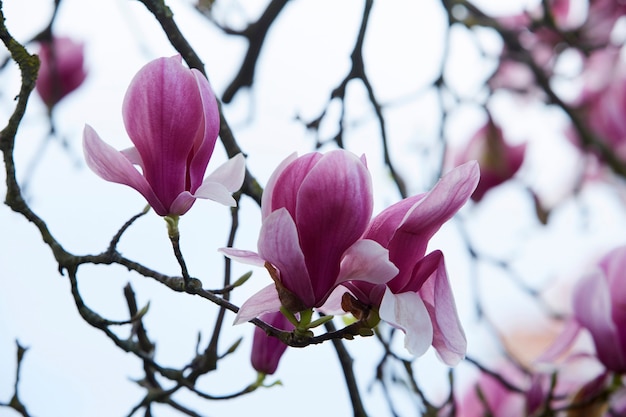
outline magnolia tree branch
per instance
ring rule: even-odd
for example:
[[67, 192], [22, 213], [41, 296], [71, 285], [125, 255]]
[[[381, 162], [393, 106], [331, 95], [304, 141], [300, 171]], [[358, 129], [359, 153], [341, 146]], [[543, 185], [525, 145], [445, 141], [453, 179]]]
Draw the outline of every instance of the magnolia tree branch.
[[[388, 146], [388, 138], [382, 104], [378, 100], [365, 70], [365, 65], [363, 59], [363, 47], [370, 15], [374, 0], [365, 0], [363, 14], [355, 45], [351, 54], [351, 68], [349, 72], [339, 85], [331, 93], [327, 106], [318, 117], [306, 123], [307, 128], [317, 130], [322, 120], [325, 116], [331, 102], [335, 99], [340, 99], [342, 108], [338, 131], [333, 139], [339, 147], [344, 148], [343, 140], [344, 130], [347, 87], [350, 81], [357, 79], [362, 82], [367, 92], [370, 103], [372, 106], [379, 126], [383, 152], [384, 161], [395, 184], [402, 198], [406, 198], [408, 196], [405, 182], [396, 169], [392, 162], [390, 152]], [[322, 146], [319, 141], [317, 146]]]
[[234, 78], [224, 91], [222, 97], [223, 103], [230, 103], [237, 92], [243, 88], [252, 86], [259, 56], [264, 45], [267, 33], [289, 0], [272, 0], [257, 21], [248, 25], [248, 27], [241, 31], [237, 31], [218, 25], [226, 34], [242, 36], [246, 38], [248, 42], [248, 48], [242, 63], [238, 72]]
[[31, 417], [25, 405], [21, 401], [19, 397], [18, 387], [19, 383], [20, 375], [21, 368], [24, 356], [27, 350], [28, 349], [23, 347], [16, 341], [17, 350], [16, 371], [14, 386], [14, 393], [11, 399], [8, 403], [4, 403], [0, 402], [0, 407], [4, 407], [11, 408], [24, 417]]

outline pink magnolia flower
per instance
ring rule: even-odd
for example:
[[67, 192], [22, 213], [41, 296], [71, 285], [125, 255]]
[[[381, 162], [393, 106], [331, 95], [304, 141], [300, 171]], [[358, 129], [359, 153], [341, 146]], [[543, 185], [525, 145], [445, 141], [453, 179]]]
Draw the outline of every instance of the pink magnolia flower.
[[522, 165], [525, 155], [526, 143], [514, 146], [510, 145], [505, 141], [502, 129], [489, 119], [487, 123], [476, 132], [465, 147], [455, 158], [455, 165], [468, 161], [477, 160], [480, 166], [480, 180], [476, 189], [471, 197], [475, 201], [480, 201], [489, 190], [512, 178]]
[[[255, 327], [252, 347], [251, 362], [254, 369], [263, 374], [270, 375], [276, 372], [280, 359], [288, 346], [279, 339], [267, 334], [259, 327]], [[280, 330], [290, 331], [294, 329], [294, 325], [280, 312], [262, 314], [259, 319]]]
[[64, 97], [76, 89], [83, 83], [87, 75], [84, 66], [84, 45], [66, 37], [56, 37], [50, 42], [42, 42], [39, 53], [40, 63], [40, 67], [36, 84], [36, 90], [46, 105], [51, 108], [56, 104]]
[[626, 110], [626, 66], [620, 61], [617, 49], [606, 49], [593, 54], [589, 60], [584, 76], [585, 87], [579, 100], [580, 108], [584, 120], [593, 133], [610, 147], [620, 159], [626, 161], [626, 119], [622, 116]]
[[422, 355], [432, 344], [445, 364], [455, 365], [465, 356], [466, 340], [457, 313], [445, 266], [443, 254], [438, 250], [426, 255], [427, 246], [430, 239], [466, 202], [474, 191], [479, 181], [479, 170], [477, 162], [473, 161], [453, 169], [440, 180], [430, 192], [405, 199], [387, 208], [372, 220], [363, 238], [373, 240], [389, 250], [389, 258], [399, 269], [398, 274], [385, 285], [377, 285], [365, 282], [352, 281], [344, 284], [361, 303], [379, 309], [380, 318], [405, 332], [405, 345], [410, 352], [417, 356]]
[[234, 259], [267, 268], [274, 282], [246, 301], [239, 311], [235, 323], [247, 321], [266, 312], [278, 311], [281, 305], [294, 313], [321, 306], [336, 286], [345, 281], [360, 279], [382, 284], [397, 274], [397, 268], [388, 260], [388, 252], [380, 244], [368, 239], [361, 239], [370, 219], [373, 204], [370, 175], [364, 160], [345, 150], [335, 150], [325, 154], [311, 153], [297, 158], [294, 154], [281, 163], [269, 180], [262, 199], [262, 225], [258, 242], [258, 253], [230, 248], [220, 249], [224, 254]]
[[[462, 395], [461, 400], [457, 405], [457, 417], [481, 417], [487, 415], [494, 417], [522, 417], [542, 415], [550, 389], [550, 374], [544, 373], [533, 373], [529, 375], [507, 362], [499, 364], [494, 374], [483, 372], [478, 376], [477, 381], [468, 386], [467, 391]], [[493, 375], [498, 375], [501, 379], [497, 378]]]
[[626, 373], [626, 288], [624, 271], [626, 271], [626, 245], [612, 251], [603, 258], [595, 271], [582, 279], [574, 290], [574, 317], [577, 323], [591, 333], [596, 350], [596, 354], [601, 363], [609, 370], [621, 373]]
[[619, 0], [590, 0], [587, 13], [587, 17], [580, 30], [580, 35], [584, 43], [592, 48], [596, 48], [603, 47], [610, 43], [612, 33], [616, 23], [622, 16], [626, 15], [626, 2]]
[[[206, 168], [213, 152], [219, 130], [219, 113], [215, 97], [206, 78], [198, 70], [185, 68], [182, 64], [180, 55], [168, 58], [159, 58], [145, 65], [134, 77], [127, 91], [123, 104], [123, 116], [126, 129], [135, 147], [119, 152], [104, 142], [90, 125], [85, 126], [83, 137], [84, 151], [87, 164], [97, 174], [105, 180], [127, 185], [139, 191], [157, 213], [162, 216], [184, 214], [190, 209], [196, 198], [207, 198], [231, 206], [236, 205], [231, 193], [239, 189], [243, 181], [245, 171], [244, 158], [240, 153], [203, 180]], [[133, 165], [141, 167], [141, 174]]]
[[541, 356], [541, 361], [550, 361], [560, 356], [572, 346], [582, 330], [588, 331], [593, 339], [596, 357], [608, 371], [619, 373], [626, 373], [626, 286], [624, 282], [626, 266], [626, 246], [621, 246], [608, 253], [598, 264], [594, 271], [586, 275], [579, 281], [574, 289], [573, 298], [573, 317], [566, 325], [564, 330], [555, 343]]

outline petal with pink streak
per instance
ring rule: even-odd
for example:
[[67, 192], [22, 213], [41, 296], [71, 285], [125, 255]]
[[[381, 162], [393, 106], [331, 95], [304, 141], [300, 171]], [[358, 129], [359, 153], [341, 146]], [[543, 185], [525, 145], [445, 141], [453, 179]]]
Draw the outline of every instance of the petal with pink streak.
[[261, 211], [262, 209], [262, 219], [265, 219], [274, 209], [272, 206], [272, 197], [274, 190], [275, 185], [278, 179], [286, 168], [288, 166], [297, 158], [297, 153], [293, 153], [290, 155], [281, 162], [271, 175], [267, 183], [262, 196]]
[[276, 312], [280, 310], [281, 304], [274, 284], [271, 284], [258, 292], [244, 302], [236, 316], [233, 324], [236, 325], [249, 321], [265, 313]]
[[194, 192], [198, 186], [199, 187], [203, 180], [208, 163], [213, 153], [215, 145], [220, 129], [220, 116], [216, 98], [207, 79], [201, 72], [196, 69], [191, 69], [191, 73], [195, 78], [202, 105], [204, 123], [203, 124], [204, 131], [195, 137], [195, 142], [193, 146], [193, 155], [192, 159], [189, 163], [190, 191]]
[[600, 267], [604, 270], [610, 291], [612, 310], [612, 320], [616, 325], [619, 336], [620, 344], [626, 350], [626, 285], [624, 285], [624, 271], [626, 271], [626, 246], [622, 246], [613, 250], [607, 255], [603, 259], [600, 263]]
[[223, 254], [227, 257], [233, 260], [246, 264], [257, 266], [264, 267], [266, 261], [260, 257], [257, 253], [251, 251], [243, 250], [232, 248], [221, 248], [217, 251]]
[[459, 319], [454, 299], [448, 278], [443, 255], [440, 251], [435, 251], [431, 255], [439, 259], [438, 266], [433, 276], [426, 280], [418, 293], [423, 300], [430, 314], [434, 330], [433, 345], [442, 361], [450, 366], [454, 366], [465, 357], [467, 346], [466, 337]]
[[430, 238], [439, 230], [443, 223], [450, 219], [467, 201], [477, 186], [480, 176], [477, 161], [471, 161], [452, 170], [441, 178], [437, 184], [407, 212], [388, 246], [392, 261], [398, 266], [401, 271], [407, 271], [412, 269], [412, 264], [424, 255]]
[[405, 346], [410, 353], [418, 357], [425, 353], [433, 341], [433, 328], [429, 314], [422, 300], [417, 293], [409, 292], [398, 294], [394, 294], [387, 288], [382, 300], [379, 312], [380, 318], [393, 326], [402, 330], [405, 334]]
[[389, 255], [388, 250], [375, 241], [367, 239], [357, 240], [351, 247], [346, 250], [340, 268], [340, 273], [336, 283], [339, 283], [354, 280], [363, 281], [375, 284], [384, 284], [397, 275], [398, 269], [389, 259]]
[[298, 193], [295, 219], [303, 253], [305, 253], [307, 266], [317, 300], [323, 299], [334, 286], [339, 273], [342, 255], [364, 232], [370, 219], [373, 203], [370, 174], [363, 162], [352, 153], [342, 150], [327, 152], [310, 171], [302, 183]]
[[289, 213], [284, 207], [271, 213], [263, 222], [258, 243], [259, 255], [278, 269], [281, 283], [290, 291], [296, 295], [307, 307], [314, 307], [316, 303], [304, 256], [300, 246], [298, 231], [294, 222]]
[[280, 208], [286, 208], [294, 219], [296, 218], [296, 205], [300, 189], [303, 182], [308, 177], [315, 166], [324, 156], [316, 151], [297, 158], [283, 168], [276, 179], [270, 193], [268, 193], [269, 203], [268, 210], [274, 211]]
[[625, 355], [620, 346], [617, 328], [612, 320], [611, 303], [611, 295], [607, 280], [602, 271], [598, 270], [582, 279], [577, 285], [574, 291], [574, 312], [576, 320], [591, 333], [599, 360], [610, 370], [621, 372], [626, 371], [626, 360]]
[[145, 177], [165, 207], [169, 206], [186, 187], [187, 177], [187, 164], [190, 153], [197, 140], [197, 136], [204, 134], [204, 122], [203, 105], [196, 80], [191, 71], [182, 66], [180, 55], [169, 58], [162, 58], [154, 60], [145, 65], [133, 78], [124, 98], [122, 114], [127, 131], [142, 158]]
[[156, 212], [162, 216], [169, 214], [167, 210], [159, 200], [146, 180], [124, 155], [100, 139], [98, 135], [91, 126], [86, 125], [83, 134], [83, 146], [86, 163], [95, 173], [105, 180], [130, 186], [141, 193]]
[[182, 215], [186, 213], [192, 206], [195, 202], [196, 198], [188, 191], [183, 191], [177, 196], [171, 204], [169, 210], [169, 214], [174, 215]]

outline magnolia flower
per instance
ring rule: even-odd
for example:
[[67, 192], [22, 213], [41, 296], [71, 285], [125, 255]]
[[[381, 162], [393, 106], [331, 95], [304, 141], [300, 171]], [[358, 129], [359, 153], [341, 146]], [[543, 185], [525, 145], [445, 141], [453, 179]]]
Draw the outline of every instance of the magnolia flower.
[[573, 296], [573, 316], [567, 323], [562, 333], [555, 342], [541, 357], [540, 361], [545, 362], [554, 360], [571, 348], [581, 331], [585, 330], [590, 333], [595, 347], [595, 355], [608, 371], [619, 373], [626, 373], [626, 287], [624, 283], [626, 264], [626, 246], [621, 246], [611, 251], [601, 260], [593, 271], [582, 277], [574, 289]]
[[262, 223], [258, 244], [258, 253], [230, 248], [221, 249], [222, 253], [234, 259], [267, 268], [274, 282], [246, 301], [239, 311], [235, 323], [247, 321], [266, 312], [278, 311], [281, 306], [294, 313], [321, 306], [336, 286], [348, 280], [364, 280], [375, 283], [384, 283], [397, 274], [397, 268], [389, 261], [387, 250], [372, 240], [361, 238], [369, 222], [373, 206], [370, 174], [364, 161], [346, 150], [335, 150], [325, 154], [312, 153], [296, 158], [295, 154], [283, 161], [270, 178], [262, 198]]
[[360, 303], [379, 309], [380, 318], [406, 333], [405, 345], [412, 354], [420, 357], [432, 344], [445, 364], [454, 365], [464, 357], [466, 349], [466, 339], [459, 321], [445, 266], [443, 254], [437, 250], [426, 255], [427, 246], [430, 239], [466, 202], [474, 191], [479, 180], [479, 165], [474, 160], [454, 169], [440, 180], [430, 192], [405, 199], [387, 208], [372, 220], [363, 238], [373, 240], [389, 250], [389, 258], [399, 269], [398, 275], [384, 285], [374, 285], [369, 283], [353, 281], [344, 284]]
[[[457, 417], [480, 417], [488, 415], [494, 417], [517, 417], [538, 416], [545, 412], [546, 400], [550, 392], [550, 374], [544, 373], [534, 373], [526, 374], [520, 369], [507, 362], [502, 362], [497, 365], [494, 373], [481, 372], [476, 381], [470, 384], [457, 405]], [[567, 394], [559, 389], [558, 393], [562, 395]], [[493, 375], [497, 374], [502, 379], [498, 379]], [[505, 381], [510, 385], [505, 385]]]
[[[268, 335], [260, 327], [255, 327], [252, 346], [251, 361], [253, 368], [259, 372], [268, 375], [275, 373], [279, 363], [280, 359], [288, 346], [278, 338]], [[278, 312], [268, 313], [261, 316], [260, 319], [272, 326], [280, 330], [291, 331], [294, 327], [282, 313]]]
[[63, 98], [81, 85], [86, 77], [86, 72], [84, 68], [84, 45], [66, 37], [54, 37], [51, 42], [42, 42], [41, 47], [39, 52], [40, 64], [36, 86], [36, 90], [46, 105], [51, 108]]
[[[240, 153], [203, 180], [206, 168], [213, 152], [219, 130], [219, 113], [215, 97], [206, 78], [198, 70], [185, 68], [182, 64], [180, 55], [168, 58], [159, 58], [145, 65], [134, 77], [126, 93], [122, 110], [126, 130], [135, 147], [119, 152], [104, 142], [90, 125], [85, 126], [83, 137], [84, 151], [87, 164], [97, 174], [105, 180], [127, 185], [139, 191], [160, 216], [181, 215], [189, 210], [197, 198], [207, 198], [231, 206], [236, 205], [231, 193], [239, 189], [243, 181], [245, 171], [244, 158]], [[133, 165], [141, 167], [141, 174]]]
[[468, 161], [477, 160], [480, 166], [480, 180], [477, 187], [471, 197], [474, 201], [480, 201], [489, 190], [499, 185], [513, 177], [522, 165], [525, 154], [526, 144], [522, 144], [515, 146], [511, 146], [504, 139], [503, 131], [490, 120], [476, 132], [462, 151], [455, 158], [455, 165]]
[[609, 370], [621, 373], [626, 373], [626, 288], [624, 271], [626, 271], [626, 245], [612, 251], [601, 260], [596, 270], [582, 279], [574, 289], [574, 317], [579, 326], [590, 331], [596, 350], [596, 354], [601, 363]]

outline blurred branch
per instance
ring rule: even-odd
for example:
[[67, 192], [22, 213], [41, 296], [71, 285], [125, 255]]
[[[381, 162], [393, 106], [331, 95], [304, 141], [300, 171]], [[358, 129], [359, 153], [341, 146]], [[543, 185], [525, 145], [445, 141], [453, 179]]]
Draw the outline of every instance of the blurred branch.
[[249, 24], [247, 28], [241, 31], [237, 31], [217, 25], [227, 34], [243, 36], [248, 40], [248, 48], [240, 68], [238, 72], [232, 81], [227, 87], [222, 96], [223, 103], [230, 103], [237, 92], [244, 87], [251, 87], [253, 83], [256, 69], [256, 65], [267, 34], [271, 26], [274, 22], [289, 0], [272, 0], [268, 5], [266, 9], [261, 16], [256, 22]]
[[[584, 149], [595, 151], [608, 166], [619, 176], [626, 178], [626, 162], [620, 160], [611, 147], [591, 132], [576, 111], [559, 97], [552, 88], [549, 76], [533, 58], [531, 52], [523, 47], [515, 31], [506, 29], [495, 19], [487, 15], [474, 5], [466, 0], [444, 0], [449, 16], [456, 22], [468, 27], [479, 26], [491, 28], [499, 34], [509, 51], [512, 58], [525, 65], [531, 70], [537, 84], [547, 96], [549, 104], [553, 104], [560, 108], [568, 117], [578, 134]], [[468, 12], [468, 16], [460, 19], [456, 18], [453, 9], [456, 5], [462, 7]]]
[[[363, 58], [363, 48], [365, 36], [370, 15], [374, 0], [365, 0], [363, 15], [356, 42], [351, 55], [351, 67], [350, 71], [340, 84], [331, 93], [329, 103], [335, 99], [340, 99], [342, 107], [339, 130], [333, 139], [339, 147], [343, 148], [343, 128], [345, 113], [345, 103], [347, 90], [347, 86], [350, 81], [357, 79], [361, 81], [366, 89], [369, 100], [374, 110], [379, 127], [382, 143], [384, 161], [388, 168], [394, 182], [402, 198], [407, 198], [406, 184], [397, 172], [392, 162], [388, 146], [388, 138], [386, 128], [386, 124], [381, 105], [374, 93], [373, 88], [366, 74]], [[306, 124], [307, 128], [317, 130], [328, 109], [328, 104], [327, 108], [322, 111], [321, 115]]]
[[16, 372], [15, 376], [14, 389], [14, 393], [9, 403], [4, 403], [0, 402], [0, 407], [6, 407], [11, 408], [17, 412], [24, 417], [31, 417], [26, 408], [19, 398], [18, 389], [21, 367], [24, 355], [28, 349], [21, 346], [18, 341], [16, 341], [17, 351]]
[[[353, 360], [343, 343], [340, 339], [333, 339], [333, 345], [337, 353], [341, 365], [345, 380], [349, 393], [355, 417], [367, 417], [367, 413], [362, 402], [358, 386], [353, 368]], [[332, 320], [327, 322], [324, 324], [328, 333], [336, 332], [336, 328]]]

